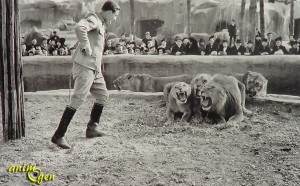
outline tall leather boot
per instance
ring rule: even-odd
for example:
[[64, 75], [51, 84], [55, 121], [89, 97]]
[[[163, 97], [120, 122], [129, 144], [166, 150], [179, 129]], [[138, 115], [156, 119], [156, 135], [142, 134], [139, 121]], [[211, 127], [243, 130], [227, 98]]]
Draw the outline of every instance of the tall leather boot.
[[86, 137], [89, 138], [99, 137], [104, 136], [104, 133], [100, 132], [98, 129], [99, 122], [102, 112], [104, 106], [97, 103], [94, 103], [91, 113], [90, 118], [90, 120], [87, 125], [86, 133]]
[[71, 107], [67, 106], [64, 112], [58, 127], [56, 131], [51, 140], [51, 142], [64, 149], [68, 149], [71, 148], [70, 146], [64, 137], [65, 134], [67, 130], [68, 126], [72, 119], [76, 111], [77, 110]]

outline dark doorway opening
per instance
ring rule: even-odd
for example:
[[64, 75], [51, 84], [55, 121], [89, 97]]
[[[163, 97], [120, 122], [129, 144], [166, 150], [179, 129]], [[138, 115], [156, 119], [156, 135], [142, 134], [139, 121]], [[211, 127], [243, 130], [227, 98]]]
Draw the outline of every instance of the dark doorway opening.
[[218, 32], [220, 32], [224, 29], [228, 29], [228, 25], [229, 26], [228, 22], [224, 21], [221, 21], [217, 23], [215, 31]]
[[300, 17], [299, 19], [295, 19], [294, 22], [295, 26], [294, 24], [294, 36], [295, 38], [299, 38], [300, 36]]
[[136, 35], [140, 37], [140, 38], [144, 38], [145, 36], [145, 32], [149, 31], [151, 34], [151, 36], [155, 36], [157, 33], [157, 29], [163, 26], [164, 25], [164, 21], [157, 19], [152, 19], [150, 20], [138, 20], [136, 23]]

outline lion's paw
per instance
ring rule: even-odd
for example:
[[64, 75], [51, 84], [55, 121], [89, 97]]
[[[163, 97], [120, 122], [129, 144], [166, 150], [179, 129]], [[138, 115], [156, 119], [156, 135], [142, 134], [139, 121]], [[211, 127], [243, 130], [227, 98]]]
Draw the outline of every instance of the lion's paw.
[[180, 124], [183, 125], [188, 125], [190, 124], [186, 121], [180, 121]]
[[229, 122], [225, 123], [218, 124], [214, 127], [216, 127], [216, 129], [221, 130], [227, 129], [233, 127], [235, 128], [239, 126], [236, 124], [236, 123], [228, 121]]
[[253, 112], [245, 108], [243, 110], [244, 114], [248, 116], [252, 116], [253, 114]]

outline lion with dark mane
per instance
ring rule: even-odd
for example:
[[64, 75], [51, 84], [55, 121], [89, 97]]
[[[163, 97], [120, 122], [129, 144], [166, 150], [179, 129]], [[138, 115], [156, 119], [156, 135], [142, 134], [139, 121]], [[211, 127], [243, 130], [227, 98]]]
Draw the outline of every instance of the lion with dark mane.
[[200, 99], [201, 93], [200, 95], [200, 91], [205, 84], [209, 82], [213, 79], [213, 76], [208, 74], [197, 74], [192, 80], [190, 84], [191, 84], [192, 98], [192, 110], [193, 114], [192, 114], [196, 120], [196, 121], [201, 122], [203, 121], [203, 118], [206, 118], [207, 112], [203, 111], [201, 107]]
[[243, 112], [249, 114], [253, 113], [245, 108], [245, 85], [236, 79], [235, 77], [222, 75], [216, 75], [211, 81], [204, 85], [200, 92], [201, 96], [201, 106], [203, 110], [208, 112], [211, 118], [217, 125], [217, 129], [223, 129], [235, 126], [240, 122], [243, 121], [244, 117]]
[[165, 85], [163, 93], [164, 93], [164, 97], [166, 101], [166, 106], [167, 106], [166, 110], [167, 120], [166, 125], [167, 125], [171, 124], [174, 120], [175, 114], [179, 113], [183, 113], [180, 122], [185, 123], [189, 121], [191, 114], [191, 89], [190, 85], [184, 82], [173, 82], [175, 83], [170, 83], [166, 85]]
[[154, 77], [150, 75], [146, 74], [139, 74], [125, 73], [117, 78], [117, 79], [113, 81], [114, 87], [118, 89], [119, 90], [130, 90], [136, 92], [162, 92], [166, 84], [174, 82], [181, 82], [190, 83], [190, 82], [193, 77], [189, 75], [167, 76], [169, 77]]

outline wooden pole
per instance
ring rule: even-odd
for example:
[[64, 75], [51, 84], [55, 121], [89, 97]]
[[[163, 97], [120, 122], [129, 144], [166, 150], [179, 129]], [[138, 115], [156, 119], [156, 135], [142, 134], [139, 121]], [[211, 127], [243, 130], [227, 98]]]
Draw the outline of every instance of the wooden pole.
[[250, 27], [248, 31], [248, 39], [251, 39], [253, 42], [255, 39], [255, 32], [256, 34], [255, 30], [257, 21], [256, 18], [257, 2], [257, 0], [250, 0], [249, 13], [249, 17], [251, 26]]
[[2, 0], [0, 5], [1, 15], [1, 29], [0, 34], [2, 38], [0, 46], [0, 57], [1, 63], [0, 62], [1, 93], [2, 118], [3, 130], [3, 135], [4, 141], [19, 139], [23, 136], [25, 136], [25, 125], [24, 112], [23, 95], [24, 89], [23, 89], [22, 66], [20, 46], [20, 39], [19, 8], [19, 4], [18, 0]]
[[289, 30], [290, 32], [290, 36], [294, 36], [294, 0], [291, 0], [290, 4], [291, 2], [290, 9], [290, 22], [289, 26], [290, 26]]
[[244, 36], [244, 26], [245, 14], [245, 10], [246, 0], [242, 0], [241, 5], [241, 13], [240, 17], [241, 15], [240, 30], [240, 38], [243, 44], [244, 44], [245, 41]]
[[190, 38], [191, 34], [191, 29], [190, 16], [191, 12], [190, 14], [191, 8], [191, 0], [187, 0], [187, 33]]
[[130, 2], [130, 10], [131, 12], [130, 11], [131, 19], [131, 33], [135, 35], [135, 9], [134, 0], [130, 0], [129, 4]]
[[260, 29], [262, 36], [263, 39], [265, 36], [265, 26], [264, 11], [264, 0], [260, 0]]

